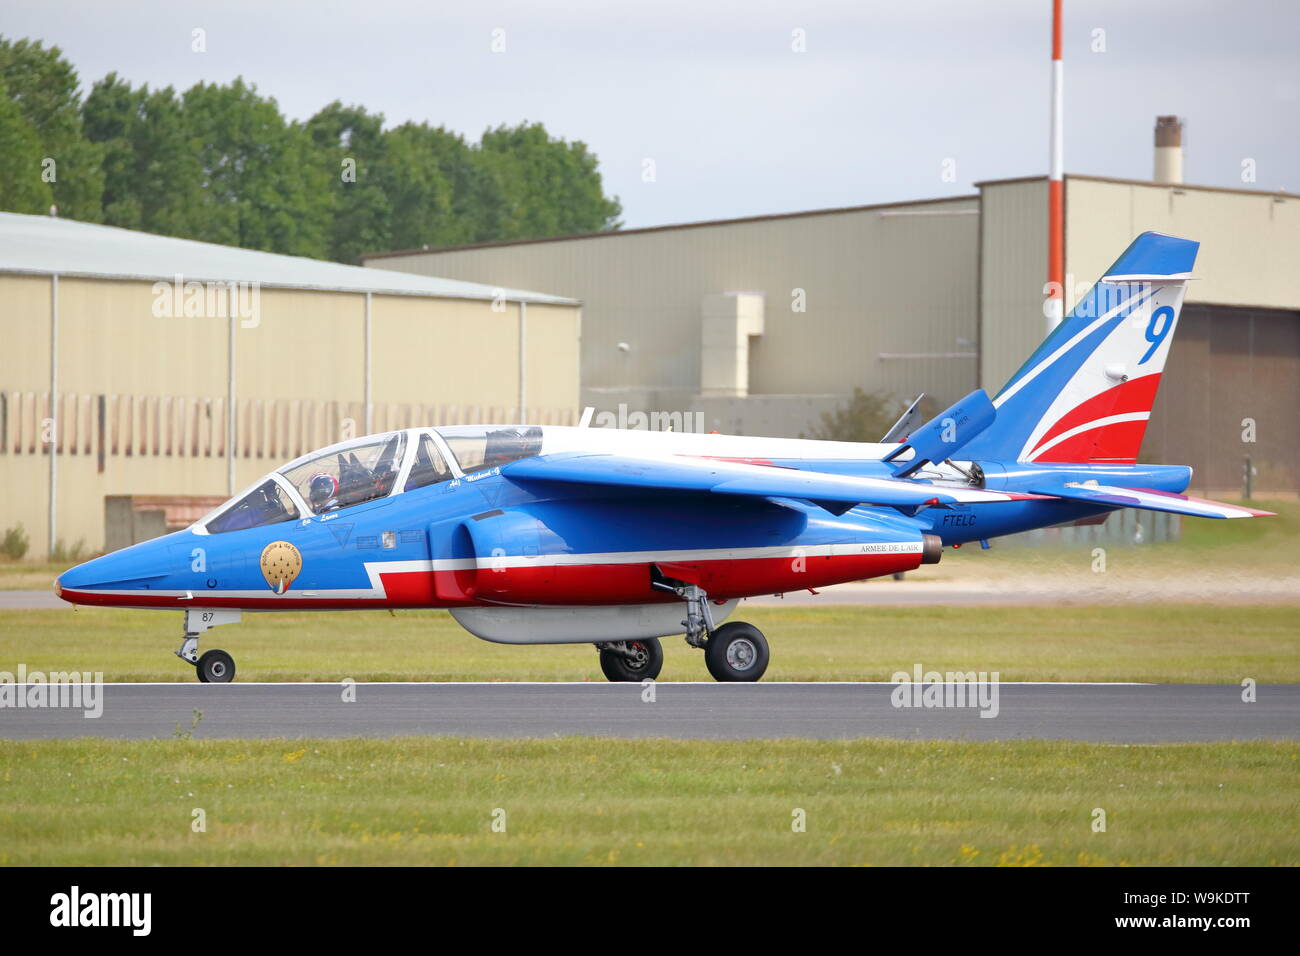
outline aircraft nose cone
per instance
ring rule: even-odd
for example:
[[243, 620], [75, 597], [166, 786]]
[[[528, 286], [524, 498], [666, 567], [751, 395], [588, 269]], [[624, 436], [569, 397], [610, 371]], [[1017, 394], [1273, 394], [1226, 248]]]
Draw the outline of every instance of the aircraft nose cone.
[[138, 544], [82, 563], [62, 573], [54, 583], [55, 593], [70, 603], [86, 603], [79, 599], [86, 592], [149, 590], [160, 579], [172, 572], [166, 541], [171, 535]]
[[109, 573], [108, 563], [105, 558], [96, 558], [75, 566], [59, 575], [55, 582], [56, 593], [60, 593], [66, 589], [76, 590], [103, 583], [112, 579], [113, 575]]

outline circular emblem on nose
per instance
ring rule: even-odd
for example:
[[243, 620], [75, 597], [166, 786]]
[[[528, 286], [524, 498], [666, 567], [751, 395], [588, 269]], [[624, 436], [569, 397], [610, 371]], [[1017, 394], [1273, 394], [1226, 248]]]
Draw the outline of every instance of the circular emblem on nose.
[[263, 549], [260, 559], [260, 570], [267, 584], [276, 594], [284, 594], [302, 570], [302, 557], [298, 549], [292, 544], [286, 541], [272, 541]]

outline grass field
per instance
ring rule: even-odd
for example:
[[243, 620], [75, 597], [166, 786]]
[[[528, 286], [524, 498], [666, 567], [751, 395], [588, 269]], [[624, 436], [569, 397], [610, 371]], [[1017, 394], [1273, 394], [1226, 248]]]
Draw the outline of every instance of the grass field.
[[[164, 741], [0, 741], [0, 865], [353, 864], [1300, 865], [1300, 745], [1294, 742], [1134, 745], [1033, 741], [991, 743], [858, 740], [703, 741], [555, 739], [209, 740], [180, 737]], [[1195, 603], [1051, 607], [743, 607], [736, 616], [762, 627], [773, 644], [768, 680], [884, 680], [918, 662], [928, 669], [1000, 671], [1003, 680], [1210, 682], [1300, 682], [1300, 606]], [[590, 646], [509, 647], [484, 643], [462, 631], [444, 611], [256, 615], [205, 635], [203, 647], [224, 647], [236, 656], [240, 680], [603, 680]], [[171, 656], [182, 630], [179, 613], [70, 609], [0, 612], [0, 670], [102, 670], [107, 680], [193, 680], [193, 671]], [[1277, 521], [1187, 522], [1181, 543], [1111, 550], [1110, 573], [1204, 580], [1211, 594], [1231, 589], [1234, 574], [1300, 575], [1293, 535], [1300, 527], [1300, 506], [1288, 503]], [[952, 581], [979, 575], [1011, 590], [1032, 575], [1067, 582], [1088, 576], [1089, 551], [1007, 550], [965, 549], [918, 573]], [[701, 655], [670, 637], [662, 680], [707, 680]], [[45, 587], [58, 567], [0, 565], [0, 587]], [[205, 811], [206, 833], [192, 830], [195, 808]], [[806, 833], [791, 830], [797, 809], [806, 814]], [[1105, 810], [1106, 832], [1093, 832], [1096, 809]], [[505, 813], [506, 833], [491, 828], [497, 810]]]
[[[1123, 605], [1098, 607], [869, 608], [852, 606], [818, 608], [742, 607], [735, 617], [753, 622], [768, 635], [773, 652], [766, 680], [883, 680], [920, 662], [926, 669], [1000, 671], [1002, 680], [1236, 683], [1247, 675], [1261, 682], [1300, 682], [1300, 606]], [[236, 657], [239, 680], [602, 680], [595, 652], [587, 645], [525, 647], [488, 644], [466, 633], [443, 611], [282, 613], [248, 614], [242, 623], [208, 631], [201, 647], [226, 649]], [[180, 644], [180, 613], [85, 608], [74, 611], [0, 611], [0, 669], [102, 671], [108, 681], [193, 681], [193, 670], [170, 654]], [[702, 656], [677, 638], [666, 638], [663, 680], [708, 680]]]
[[[1300, 862], [1300, 807], [1296, 793], [1298, 745], [1266, 742], [1141, 746], [1035, 742], [756, 741], [746, 742], [545, 740], [410, 739], [321, 741], [0, 742], [0, 864], [552, 864], [1293, 865]], [[191, 829], [196, 807], [206, 814], [206, 833]], [[1105, 810], [1106, 832], [1093, 832], [1094, 809]], [[506, 833], [491, 830], [495, 810], [504, 810]], [[796, 809], [806, 813], [806, 832], [792, 832]]]

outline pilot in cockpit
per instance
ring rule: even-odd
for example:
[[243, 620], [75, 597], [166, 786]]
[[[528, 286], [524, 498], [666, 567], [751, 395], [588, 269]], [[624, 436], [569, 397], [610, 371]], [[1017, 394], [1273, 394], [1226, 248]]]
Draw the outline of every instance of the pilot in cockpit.
[[333, 475], [323, 472], [314, 476], [309, 482], [309, 497], [311, 506], [314, 512], [318, 514], [339, 507], [338, 494], [339, 485], [338, 481]]

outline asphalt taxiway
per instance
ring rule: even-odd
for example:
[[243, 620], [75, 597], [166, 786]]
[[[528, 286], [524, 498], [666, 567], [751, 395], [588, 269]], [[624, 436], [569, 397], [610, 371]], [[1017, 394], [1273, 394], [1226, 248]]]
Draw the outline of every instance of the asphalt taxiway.
[[[1001, 683], [995, 697], [970, 695], [969, 706], [895, 707], [896, 683], [657, 683], [651, 700], [642, 685], [595, 683], [360, 683], [351, 689], [336, 683], [235, 683], [223, 685], [172, 683], [103, 685], [102, 715], [89, 719], [81, 709], [0, 706], [0, 739], [95, 737], [133, 739], [169, 738], [183, 732], [201, 738], [261, 737], [386, 737], [408, 735], [503, 737], [589, 736], [742, 739], [789, 737], [1001, 740], [1031, 738], [1127, 743], [1300, 738], [1300, 685], [1260, 685], [1254, 702], [1247, 703], [1237, 685]], [[6, 696], [23, 692], [26, 685], [16, 685]]]

